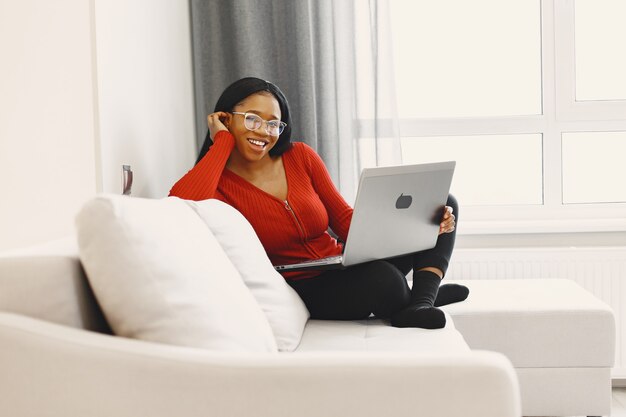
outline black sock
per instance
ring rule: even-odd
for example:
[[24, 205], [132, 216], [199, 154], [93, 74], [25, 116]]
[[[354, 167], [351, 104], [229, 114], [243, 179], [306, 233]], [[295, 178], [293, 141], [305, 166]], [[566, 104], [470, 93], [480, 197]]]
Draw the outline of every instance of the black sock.
[[444, 284], [440, 285], [437, 296], [435, 300], [434, 305], [436, 307], [444, 306], [453, 303], [459, 302], [464, 300], [468, 297], [469, 293], [469, 289], [465, 286], [457, 284]]
[[431, 329], [443, 328], [447, 322], [444, 313], [434, 305], [441, 279], [437, 274], [429, 271], [416, 271], [413, 277], [413, 287], [411, 293], [411, 301], [410, 305], [391, 317], [391, 324], [395, 327], [415, 327]]

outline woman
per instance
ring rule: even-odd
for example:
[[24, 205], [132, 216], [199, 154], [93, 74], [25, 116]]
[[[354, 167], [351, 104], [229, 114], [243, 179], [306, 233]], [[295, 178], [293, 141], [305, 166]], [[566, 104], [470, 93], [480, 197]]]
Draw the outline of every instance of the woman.
[[[346, 241], [353, 211], [336, 189], [321, 159], [314, 150], [303, 143], [291, 143], [291, 121], [288, 103], [283, 93], [273, 84], [257, 78], [244, 78], [227, 87], [216, 104], [214, 113], [207, 116], [209, 131], [195, 166], [171, 188], [170, 195], [193, 200], [215, 198], [230, 204], [250, 221], [274, 266], [341, 254], [343, 245], [328, 233], [329, 226], [342, 242]], [[445, 316], [438, 306], [466, 299], [468, 292], [467, 287], [451, 284], [440, 286], [440, 282], [445, 274], [454, 244], [456, 201], [450, 198], [440, 225], [440, 235], [434, 249], [392, 259], [370, 262], [332, 271], [307, 271], [284, 273], [284, 277], [305, 302], [313, 319], [363, 319], [373, 314], [379, 318], [390, 320], [393, 326], [402, 327], [440, 328], [445, 326]], [[409, 289], [405, 276], [413, 268], [413, 289]]]

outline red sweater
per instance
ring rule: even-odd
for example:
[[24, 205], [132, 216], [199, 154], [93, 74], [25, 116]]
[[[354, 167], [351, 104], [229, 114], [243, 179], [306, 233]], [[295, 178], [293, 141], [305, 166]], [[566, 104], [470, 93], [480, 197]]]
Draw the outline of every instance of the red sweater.
[[[353, 211], [335, 187], [322, 160], [313, 149], [303, 143], [297, 143], [282, 155], [288, 186], [287, 200], [283, 201], [263, 191], [225, 167], [234, 145], [234, 138], [228, 131], [221, 131], [216, 135], [214, 144], [200, 162], [172, 187], [169, 195], [191, 200], [218, 199], [232, 206], [242, 213], [251, 224], [274, 265], [287, 264], [341, 254], [343, 247], [326, 231], [330, 227], [341, 241], [346, 241]], [[285, 279], [301, 279], [320, 275], [319, 271], [284, 272]]]

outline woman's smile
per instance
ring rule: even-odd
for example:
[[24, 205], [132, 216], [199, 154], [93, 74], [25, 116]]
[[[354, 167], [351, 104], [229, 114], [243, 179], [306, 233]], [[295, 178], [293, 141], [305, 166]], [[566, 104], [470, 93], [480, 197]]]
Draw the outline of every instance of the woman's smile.
[[248, 138], [248, 142], [252, 145], [254, 149], [256, 149], [260, 151], [263, 151], [269, 142], [262, 140], [258, 139]]

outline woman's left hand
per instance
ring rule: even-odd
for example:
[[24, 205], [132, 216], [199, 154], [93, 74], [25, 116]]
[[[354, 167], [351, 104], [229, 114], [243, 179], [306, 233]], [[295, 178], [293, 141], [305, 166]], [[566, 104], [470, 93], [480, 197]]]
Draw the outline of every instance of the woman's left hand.
[[455, 217], [453, 213], [453, 208], [449, 206], [445, 206], [444, 214], [440, 226], [439, 235], [446, 233], [452, 233], [455, 229]]

